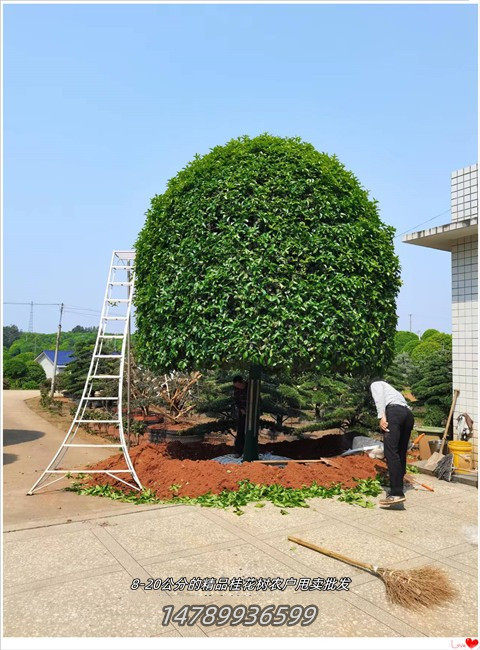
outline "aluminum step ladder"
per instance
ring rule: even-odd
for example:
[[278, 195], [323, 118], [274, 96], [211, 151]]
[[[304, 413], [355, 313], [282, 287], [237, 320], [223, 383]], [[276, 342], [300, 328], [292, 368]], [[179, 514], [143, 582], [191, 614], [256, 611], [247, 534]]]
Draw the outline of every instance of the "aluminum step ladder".
[[[112, 254], [98, 331], [94, 348], [83, 392], [75, 415], [66, 436], [44, 472], [34, 484], [27, 494], [31, 495], [36, 491], [61, 480], [66, 474], [105, 474], [136, 490], [141, 490], [142, 486], [131, 461], [124, 433], [123, 422], [123, 388], [126, 356], [129, 352], [130, 320], [135, 276], [134, 261], [136, 252], [115, 250]], [[90, 448], [121, 448], [128, 469], [114, 470], [68, 469], [58, 468], [68, 450], [72, 448]], [[72, 442], [83, 423], [115, 424], [118, 428], [119, 442], [114, 444], [85, 444]], [[87, 409], [92, 402], [107, 403], [116, 403], [116, 416], [105, 419], [93, 419], [89, 417]], [[111, 387], [107, 396], [97, 395], [100, 380], [107, 380]], [[118, 474], [130, 474], [134, 483], [124, 480]], [[51, 481], [43, 483], [48, 475], [62, 475]], [[117, 341], [121, 341], [121, 348], [119, 352], [110, 348], [117, 345]], [[105, 369], [104, 363], [110, 364], [109, 368]], [[112, 331], [112, 327], [117, 327], [117, 331]]]

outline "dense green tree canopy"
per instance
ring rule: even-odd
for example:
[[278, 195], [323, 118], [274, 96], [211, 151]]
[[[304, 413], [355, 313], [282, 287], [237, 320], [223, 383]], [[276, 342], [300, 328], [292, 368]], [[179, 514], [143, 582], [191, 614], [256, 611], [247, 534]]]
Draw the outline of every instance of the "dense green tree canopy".
[[10, 325], [8, 326], [3, 326], [3, 344], [7, 349], [11, 346], [13, 342], [20, 338], [21, 333], [16, 325]]
[[[430, 354], [422, 357], [412, 372], [411, 389], [417, 400], [417, 404], [431, 408], [427, 424], [440, 425], [446, 418], [452, 401], [452, 361], [450, 349], [433, 349]], [[431, 417], [439, 419], [434, 421]]]
[[414, 364], [410, 356], [407, 353], [403, 352], [396, 355], [391, 365], [387, 370], [385, 374], [385, 380], [398, 390], [401, 391], [409, 386], [411, 376], [414, 366]]
[[[31, 352], [34, 356], [38, 356], [42, 350], [47, 349], [53, 350], [55, 347], [56, 337], [56, 333], [47, 334], [45, 333], [39, 333], [21, 332], [20, 337], [13, 342], [8, 350], [8, 354], [12, 357], [25, 352]], [[94, 340], [95, 336], [96, 328], [91, 331], [88, 329], [79, 332], [75, 327], [73, 331], [62, 331], [60, 342], [60, 350], [67, 350], [73, 349], [77, 343], [89, 341]]]
[[39, 388], [41, 382], [45, 380], [45, 373], [43, 368], [36, 362], [35, 362], [31, 353], [26, 352], [13, 357], [7, 357], [4, 361], [4, 377], [8, 379], [9, 388], [31, 389], [35, 389]]
[[440, 333], [437, 329], [431, 328], [424, 331], [421, 337], [421, 340], [424, 341], [433, 336]]
[[395, 333], [394, 340], [395, 355], [398, 355], [405, 351], [405, 347], [409, 344], [412, 349], [420, 342], [418, 335], [414, 333], [409, 331], [400, 330]]
[[392, 246], [393, 229], [380, 221], [376, 204], [354, 176], [333, 156], [318, 152], [313, 146], [296, 139], [264, 135], [253, 138], [243, 137], [214, 148], [208, 155], [197, 157], [172, 179], [164, 193], [154, 197], [136, 245], [136, 297], [138, 344], [141, 361], [156, 370], [187, 369], [210, 367], [243, 367], [251, 363], [296, 372], [310, 368], [365, 373], [382, 369], [391, 359], [396, 321], [395, 300], [399, 287], [399, 265]]
[[422, 336], [422, 341], [416, 345], [410, 353], [411, 358], [414, 362], [418, 362], [431, 356], [434, 352], [446, 350], [451, 356], [452, 340], [452, 335], [445, 333], [437, 332], [433, 333], [424, 340]]

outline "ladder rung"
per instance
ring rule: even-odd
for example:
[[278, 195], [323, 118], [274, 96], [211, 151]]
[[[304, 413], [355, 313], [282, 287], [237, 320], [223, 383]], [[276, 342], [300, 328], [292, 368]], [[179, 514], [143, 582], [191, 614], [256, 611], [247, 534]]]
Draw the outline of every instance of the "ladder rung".
[[122, 259], [126, 259], [131, 260], [135, 259], [135, 251], [129, 250], [123, 251], [125, 250], [115, 250], [114, 253], [117, 258]]
[[62, 446], [67, 447], [86, 447], [91, 448], [89, 447], [108, 448], [116, 448], [121, 447], [121, 443], [115, 444], [79, 444], [69, 443]]
[[118, 379], [122, 376], [118, 375], [91, 375], [90, 378], [93, 379]]
[[99, 338], [108, 339], [122, 339], [125, 337], [122, 335], [116, 335], [108, 334], [104, 334], [99, 336], [101, 337]]
[[114, 265], [110, 268], [118, 270], [130, 270], [130, 271], [134, 270], [134, 266], [124, 265]]
[[121, 299], [113, 298], [109, 298], [108, 297], [107, 302], [112, 303], [127, 303], [131, 300], [123, 298]]
[[79, 423], [102, 423], [100, 424], [107, 423], [113, 423], [118, 424], [120, 421], [117, 419], [113, 419], [109, 420], [105, 419], [106, 420], [90, 419], [80, 419], [82, 420], [75, 419], [74, 422]]
[[[79, 474], [90, 473], [108, 473], [112, 474], [121, 473], [131, 473], [131, 470], [89, 470], [67, 469], [63, 469], [61, 470], [46, 470], [45, 474], [46, 473], [54, 473], [65, 474], [69, 473], [71, 474], [75, 473]], [[121, 446], [120, 444], [115, 446]]]
[[94, 354], [95, 358], [104, 358], [117, 359], [121, 359], [121, 354], [119, 353], [117, 354]]
[[105, 320], [126, 320], [127, 318], [127, 316], [103, 316], [102, 318]]
[[114, 282], [109, 282], [109, 285], [112, 286], [130, 286], [134, 283], [125, 281], [124, 282], [120, 281], [116, 281]]
[[108, 396], [110, 397], [84, 397], [83, 400], [88, 401], [94, 401], [117, 400], [119, 399], [118, 395], [117, 397]]

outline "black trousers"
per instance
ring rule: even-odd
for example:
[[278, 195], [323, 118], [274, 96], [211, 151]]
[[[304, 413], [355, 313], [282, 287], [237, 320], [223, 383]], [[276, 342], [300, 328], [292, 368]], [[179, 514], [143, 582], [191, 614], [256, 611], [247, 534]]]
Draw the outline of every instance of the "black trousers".
[[237, 429], [234, 446], [235, 452], [237, 454], [243, 454], [244, 450], [245, 442], [245, 436], [246, 414], [239, 414], [237, 421]]
[[404, 496], [403, 487], [403, 481], [406, 470], [406, 459], [408, 444], [414, 422], [414, 418], [411, 410], [404, 406], [398, 405], [390, 405], [386, 407], [386, 417], [389, 431], [384, 433], [384, 452], [388, 467], [390, 483], [390, 494], [396, 496]]

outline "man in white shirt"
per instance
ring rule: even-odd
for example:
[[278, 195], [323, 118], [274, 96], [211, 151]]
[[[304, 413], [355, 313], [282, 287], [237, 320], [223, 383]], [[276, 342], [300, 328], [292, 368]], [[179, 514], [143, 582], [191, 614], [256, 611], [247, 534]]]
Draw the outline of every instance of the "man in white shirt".
[[414, 422], [413, 415], [402, 394], [381, 378], [376, 378], [371, 383], [370, 388], [377, 410], [377, 415], [379, 419], [379, 425], [384, 434], [384, 452], [388, 468], [390, 483], [390, 492], [385, 499], [380, 500], [380, 505], [389, 506], [406, 501], [403, 489], [403, 481], [406, 470], [406, 458], [409, 441]]

